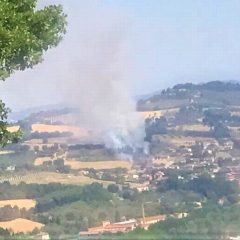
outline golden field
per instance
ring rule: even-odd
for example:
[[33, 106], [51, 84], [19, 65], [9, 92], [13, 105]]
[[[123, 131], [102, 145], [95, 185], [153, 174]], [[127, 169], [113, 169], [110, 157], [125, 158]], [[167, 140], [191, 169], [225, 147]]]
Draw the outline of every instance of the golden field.
[[66, 174], [53, 172], [28, 172], [28, 173], [20, 175], [10, 176], [4, 176], [0, 177], [0, 181], [8, 181], [11, 183], [9, 184], [14, 184], [18, 185], [22, 182], [24, 182], [28, 184], [34, 183], [35, 184], [39, 184], [58, 183], [64, 184], [83, 185], [90, 184], [94, 182], [97, 182], [101, 183], [106, 186], [107, 185], [113, 182], [107, 181], [97, 180], [86, 176], [70, 174]]
[[39, 230], [44, 227], [44, 224], [40, 223], [25, 219], [21, 218], [19, 218], [14, 220], [8, 221], [0, 222], [0, 227], [4, 229], [7, 229], [13, 232], [14, 233], [28, 233], [32, 232], [35, 228], [39, 229]]
[[197, 131], [208, 132], [210, 130], [209, 126], [207, 126], [200, 124], [193, 124], [191, 125], [180, 125], [175, 127], [176, 130], [189, 131]]
[[25, 208], [27, 210], [28, 210], [35, 207], [36, 205], [36, 201], [32, 199], [15, 199], [13, 200], [1, 200], [0, 203], [0, 208], [4, 207], [5, 206], [10, 205], [12, 207], [16, 206], [20, 209]]
[[70, 166], [73, 169], [83, 169], [92, 168], [97, 170], [106, 169], [122, 168], [131, 169], [132, 165], [130, 162], [121, 160], [109, 161], [102, 161], [88, 162], [84, 162], [73, 160], [65, 160], [65, 164]]
[[[65, 159], [64, 162], [65, 165], [69, 165], [71, 168], [72, 169], [78, 170], [79, 169], [90, 169], [90, 168], [98, 170], [105, 169], [126, 168], [127, 170], [131, 169], [132, 165], [129, 161], [120, 160], [104, 161], [95, 161], [87, 162], [79, 161], [72, 159]], [[45, 161], [51, 161], [56, 160], [56, 158], [44, 157], [39, 157], [35, 159], [34, 164], [36, 166], [42, 165]]]
[[59, 125], [41, 124], [32, 124], [32, 132], [57, 132], [55, 131], [62, 132], [70, 132], [74, 134], [74, 136], [79, 137], [87, 137], [88, 135], [88, 131], [82, 128], [76, 126], [66, 125]]
[[17, 132], [20, 128], [20, 126], [16, 125], [17, 126], [13, 126], [7, 127], [7, 130], [10, 132]]
[[179, 147], [180, 146], [190, 146], [194, 144], [195, 144], [196, 141], [202, 141], [202, 142], [206, 141], [212, 143], [216, 143], [216, 140], [212, 138], [191, 137], [187, 137], [183, 136], [179, 137], [175, 136], [167, 136], [155, 135], [154, 138], [159, 140], [160, 141], [168, 143]]
[[51, 161], [56, 160], [51, 158], [51, 157], [39, 157], [35, 159], [34, 164], [36, 166], [40, 166], [41, 165], [46, 161]]
[[169, 113], [175, 113], [180, 109], [178, 108], [168, 108], [170, 109], [166, 109], [154, 111], [148, 111], [138, 112], [145, 118], [152, 117], [156, 116], [154, 117], [157, 117], [163, 116]]
[[172, 157], [162, 157], [158, 159], [153, 159], [153, 164], [159, 165], [163, 164], [167, 166], [169, 166], [173, 164], [175, 162], [176, 158]]

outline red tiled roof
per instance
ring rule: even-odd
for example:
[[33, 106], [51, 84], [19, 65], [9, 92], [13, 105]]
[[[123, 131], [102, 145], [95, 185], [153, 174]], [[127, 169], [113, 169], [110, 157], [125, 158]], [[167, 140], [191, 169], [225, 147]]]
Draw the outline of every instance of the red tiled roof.
[[[157, 221], [162, 221], [166, 219], [166, 215], [159, 215], [155, 216], [145, 217], [145, 221], [147, 224], [148, 221], [152, 221], [157, 220], [155, 221], [159, 220]], [[143, 221], [143, 218], [139, 218], [138, 221]]]

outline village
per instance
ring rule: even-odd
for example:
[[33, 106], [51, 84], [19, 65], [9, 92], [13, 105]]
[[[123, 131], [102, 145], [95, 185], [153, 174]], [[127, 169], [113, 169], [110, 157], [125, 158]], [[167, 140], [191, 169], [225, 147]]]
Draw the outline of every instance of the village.
[[[134, 231], [139, 228], [147, 230], [154, 224], [166, 222], [170, 219], [190, 219], [193, 211], [204, 208], [209, 201], [215, 201], [220, 207], [229, 204], [235, 204], [239, 202], [240, 166], [239, 148], [240, 144], [239, 123], [239, 108], [235, 106], [222, 109], [216, 108], [202, 108], [199, 103], [202, 94], [198, 91], [189, 94], [184, 86], [161, 93], [161, 98], [175, 98], [184, 95], [188, 98], [184, 106], [167, 108], [160, 110], [144, 111], [141, 100], [138, 113], [145, 123], [145, 140], [149, 149], [146, 154], [141, 148], [134, 152], [128, 151], [121, 155], [121, 150], [111, 149], [85, 129], [71, 123], [76, 113], [75, 110], [68, 109], [44, 111], [32, 114], [22, 121], [13, 121], [8, 130], [14, 132], [19, 130], [23, 131], [23, 137], [18, 143], [7, 145], [0, 153], [0, 186], [5, 189], [9, 188], [10, 192], [16, 191], [15, 186], [19, 187], [21, 199], [11, 199], [11, 193], [8, 198], [2, 195], [3, 204], [0, 210], [0, 227], [11, 229], [18, 235], [19, 229], [14, 227], [16, 221], [23, 222], [27, 221], [30, 227], [23, 231], [26, 234], [34, 231], [34, 236], [38, 239], [46, 239], [55, 234], [75, 234], [83, 239], [108, 234], [126, 234]], [[17, 200], [32, 202], [26, 213], [23, 207]], [[146, 105], [158, 104], [158, 100], [152, 99], [146, 101]], [[94, 216], [84, 210], [90, 207], [95, 209]], [[13, 212], [12, 218], [5, 218], [7, 210]], [[45, 198], [39, 190], [39, 184], [46, 191]], [[55, 195], [48, 193], [48, 186], [52, 186]], [[60, 211], [54, 211], [55, 206], [59, 206]], [[80, 195], [75, 196], [76, 188]], [[31, 189], [29, 194], [26, 187]], [[95, 202], [100, 195], [99, 202]], [[82, 190], [87, 193], [80, 194]], [[7, 203], [11, 203], [10, 209]]]

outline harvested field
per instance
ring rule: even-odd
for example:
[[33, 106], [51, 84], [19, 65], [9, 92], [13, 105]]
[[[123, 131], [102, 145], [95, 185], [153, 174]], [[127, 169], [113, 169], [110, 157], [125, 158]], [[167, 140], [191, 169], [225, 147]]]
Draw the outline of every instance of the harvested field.
[[121, 160], [111, 161], [99, 161], [93, 162], [95, 161], [88, 162], [84, 162], [73, 160], [67, 160], [66, 159], [65, 164], [68, 165], [73, 169], [81, 169], [92, 168], [98, 170], [103, 169], [107, 169], [122, 168], [131, 169], [132, 164], [130, 162]]
[[71, 132], [75, 135], [73, 136], [82, 137], [87, 137], [88, 135], [88, 131], [82, 128], [76, 126], [64, 125], [57, 125], [39, 124], [32, 124], [32, 132], [57, 132], [55, 131], [62, 132]]
[[193, 137], [188, 137], [180, 136], [182, 137], [174, 136], [166, 136], [156, 135], [154, 136], [155, 140], [156, 140], [168, 143], [168, 144], [178, 146], [189, 146], [194, 145], [196, 141], [207, 142], [215, 144], [216, 142], [217, 141], [213, 138], [209, 138]]
[[178, 108], [168, 108], [170, 109], [166, 109], [154, 111], [148, 111], [138, 112], [145, 118], [152, 117], [156, 116], [154, 117], [157, 117], [163, 116], [169, 113], [175, 113], [180, 109]]
[[175, 161], [176, 159], [173, 157], [161, 157], [157, 159], [153, 159], [153, 164], [159, 165], [163, 164], [167, 166], [168, 166], [172, 165]]
[[68, 144], [70, 141], [71, 140], [67, 137], [61, 137], [57, 138], [48, 138], [48, 144], [52, 144], [56, 143], [61, 144]]
[[19, 232], [27, 233], [31, 232], [36, 228], [40, 230], [40, 229], [44, 227], [44, 224], [40, 223], [25, 219], [19, 218], [14, 220], [8, 221], [0, 222], [0, 227], [4, 229], [7, 229], [13, 232], [14, 233], [21, 233]]
[[42, 139], [32, 139], [30, 140], [24, 142], [24, 143], [32, 145], [35, 145], [42, 144]]
[[34, 164], [36, 166], [40, 166], [41, 165], [46, 161], [51, 161], [56, 160], [51, 158], [51, 157], [39, 157], [35, 159]]
[[20, 209], [25, 208], [27, 210], [28, 210], [35, 207], [36, 205], [36, 201], [32, 199], [16, 199], [12, 200], [1, 200], [0, 203], [0, 208], [5, 206], [10, 205], [12, 207], [16, 206]]
[[158, 117], [162, 116], [162, 114], [160, 110], [158, 111], [148, 111], [140, 112], [141, 114], [144, 118], [152, 117], [156, 116], [154, 117]]
[[16, 125], [17, 126], [13, 126], [7, 127], [7, 130], [10, 132], [17, 132], [20, 128], [20, 126]]
[[205, 126], [201, 124], [195, 124], [191, 125], [184, 125], [176, 126], [176, 128], [174, 129], [178, 130], [180, 129], [184, 131], [196, 131], [207, 132], [211, 129], [207, 126]]
[[101, 183], [106, 186], [107, 185], [114, 182], [97, 180], [86, 176], [70, 174], [65, 174], [53, 172], [27, 172], [29, 173], [19, 175], [11, 176], [13, 175], [5, 176], [1, 176], [0, 178], [0, 182], [8, 181], [11, 183], [9, 184], [14, 184], [18, 185], [22, 182], [29, 184], [33, 183], [38, 184], [46, 184], [54, 182], [55, 183], [69, 184], [78, 185], [83, 185], [90, 184], [94, 182], [98, 182]]

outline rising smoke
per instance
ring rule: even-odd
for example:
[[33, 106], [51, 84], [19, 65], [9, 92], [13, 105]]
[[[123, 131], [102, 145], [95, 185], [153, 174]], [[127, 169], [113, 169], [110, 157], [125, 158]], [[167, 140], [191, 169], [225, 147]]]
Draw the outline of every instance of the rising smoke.
[[[71, 26], [71, 31], [67, 37], [71, 36], [75, 40], [71, 42], [73, 51], [67, 65], [60, 69], [61, 75], [60, 79], [64, 77], [65, 81], [59, 81], [59, 87], [65, 99], [79, 110], [78, 121], [79, 126], [89, 129], [92, 133], [92, 138], [98, 139], [104, 142], [107, 147], [119, 150], [130, 149], [133, 151], [144, 146], [144, 123], [142, 118], [135, 110], [136, 104], [129, 92], [129, 84], [131, 80], [131, 67], [133, 63], [129, 54], [129, 47], [126, 40], [129, 32], [129, 22], [122, 16], [118, 13], [103, 9], [96, 11], [87, 5], [87, 12], [81, 17], [76, 17], [73, 21], [79, 21], [79, 25]], [[69, 54], [61, 57], [69, 58]]]

